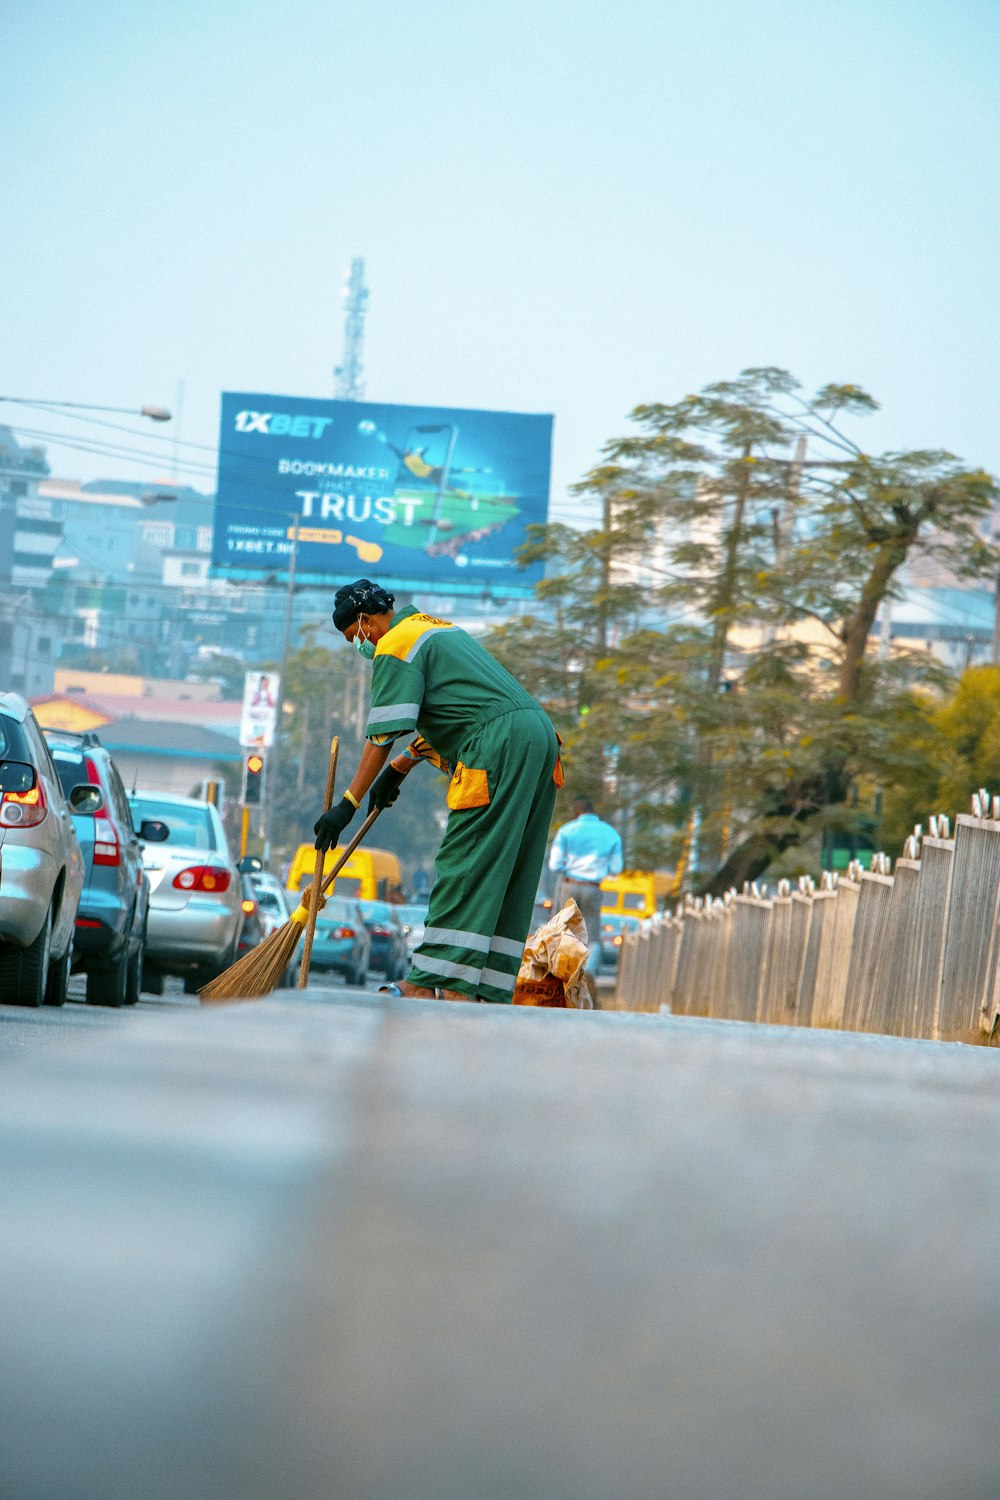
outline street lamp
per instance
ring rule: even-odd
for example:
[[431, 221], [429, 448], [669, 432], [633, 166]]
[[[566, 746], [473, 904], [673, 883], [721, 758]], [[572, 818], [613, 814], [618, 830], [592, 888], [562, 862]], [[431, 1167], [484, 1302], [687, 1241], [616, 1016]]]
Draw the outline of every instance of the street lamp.
[[60, 401], [13, 397], [6, 395], [0, 395], [0, 402], [30, 406], [72, 409], [141, 416], [156, 422], [169, 422], [172, 418], [171, 411], [161, 406], [148, 404], [137, 408], [129, 408], [68, 401]]

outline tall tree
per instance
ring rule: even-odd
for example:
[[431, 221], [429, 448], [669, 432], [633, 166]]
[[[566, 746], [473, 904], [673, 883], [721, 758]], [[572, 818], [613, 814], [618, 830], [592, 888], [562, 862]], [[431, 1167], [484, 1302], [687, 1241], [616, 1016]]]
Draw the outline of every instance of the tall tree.
[[540, 593], [556, 620], [513, 625], [494, 638], [498, 650], [514, 654], [538, 692], [566, 716], [568, 763], [631, 813], [634, 853], [678, 852], [677, 829], [698, 833], [700, 885], [713, 892], [759, 876], [777, 855], [824, 825], [851, 825], [850, 793], [858, 778], [891, 780], [898, 757], [900, 714], [912, 714], [911, 684], [929, 669], [926, 655], [873, 660], [870, 635], [880, 607], [897, 589], [907, 559], [932, 552], [969, 577], [996, 569], [996, 552], [982, 538], [982, 524], [997, 495], [992, 477], [936, 450], [868, 456], [850, 434], [848, 424], [877, 408], [859, 387], [829, 385], [807, 399], [787, 371], [754, 368], [678, 402], [637, 407], [634, 433], [606, 445], [603, 461], [576, 488], [599, 505], [600, 522], [587, 532], [548, 527], [537, 532], [524, 555], [548, 563]]

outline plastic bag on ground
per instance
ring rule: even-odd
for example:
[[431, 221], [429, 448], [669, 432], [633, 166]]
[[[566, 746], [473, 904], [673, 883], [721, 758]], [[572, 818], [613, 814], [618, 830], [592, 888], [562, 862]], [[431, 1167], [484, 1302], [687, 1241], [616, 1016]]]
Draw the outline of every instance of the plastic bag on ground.
[[590, 953], [585, 920], [572, 897], [527, 939], [514, 994], [514, 1003], [519, 1004], [586, 1009], [594, 1009], [586, 981], [585, 966]]

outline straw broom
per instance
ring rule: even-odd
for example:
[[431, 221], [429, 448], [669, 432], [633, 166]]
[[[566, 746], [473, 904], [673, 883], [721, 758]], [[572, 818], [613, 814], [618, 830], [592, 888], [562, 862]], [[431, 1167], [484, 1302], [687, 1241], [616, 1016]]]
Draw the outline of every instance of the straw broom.
[[[199, 991], [202, 1003], [224, 1002], [265, 997], [277, 988], [294, 954], [309, 917], [309, 907], [300, 903], [284, 926]], [[325, 904], [324, 897], [337, 875], [350, 858], [379, 815], [380, 809], [376, 808], [368, 816], [330, 872], [321, 882], [318, 900], [319, 908]], [[306, 895], [321, 878], [318, 871]], [[322, 862], [318, 857], [317, 862], [322, 870]]]

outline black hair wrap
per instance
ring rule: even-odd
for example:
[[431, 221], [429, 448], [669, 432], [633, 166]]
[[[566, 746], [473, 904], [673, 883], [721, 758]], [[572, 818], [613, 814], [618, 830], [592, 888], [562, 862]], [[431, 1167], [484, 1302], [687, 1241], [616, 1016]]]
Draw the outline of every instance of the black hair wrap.
[[362, 614], [378, 614], [391, 612], [395, 602], [395, 597], [370, 580], [362, 578], [339, 589], [335, 595], [335, 605], [332, 616], [335, 627], [343, 632]]

